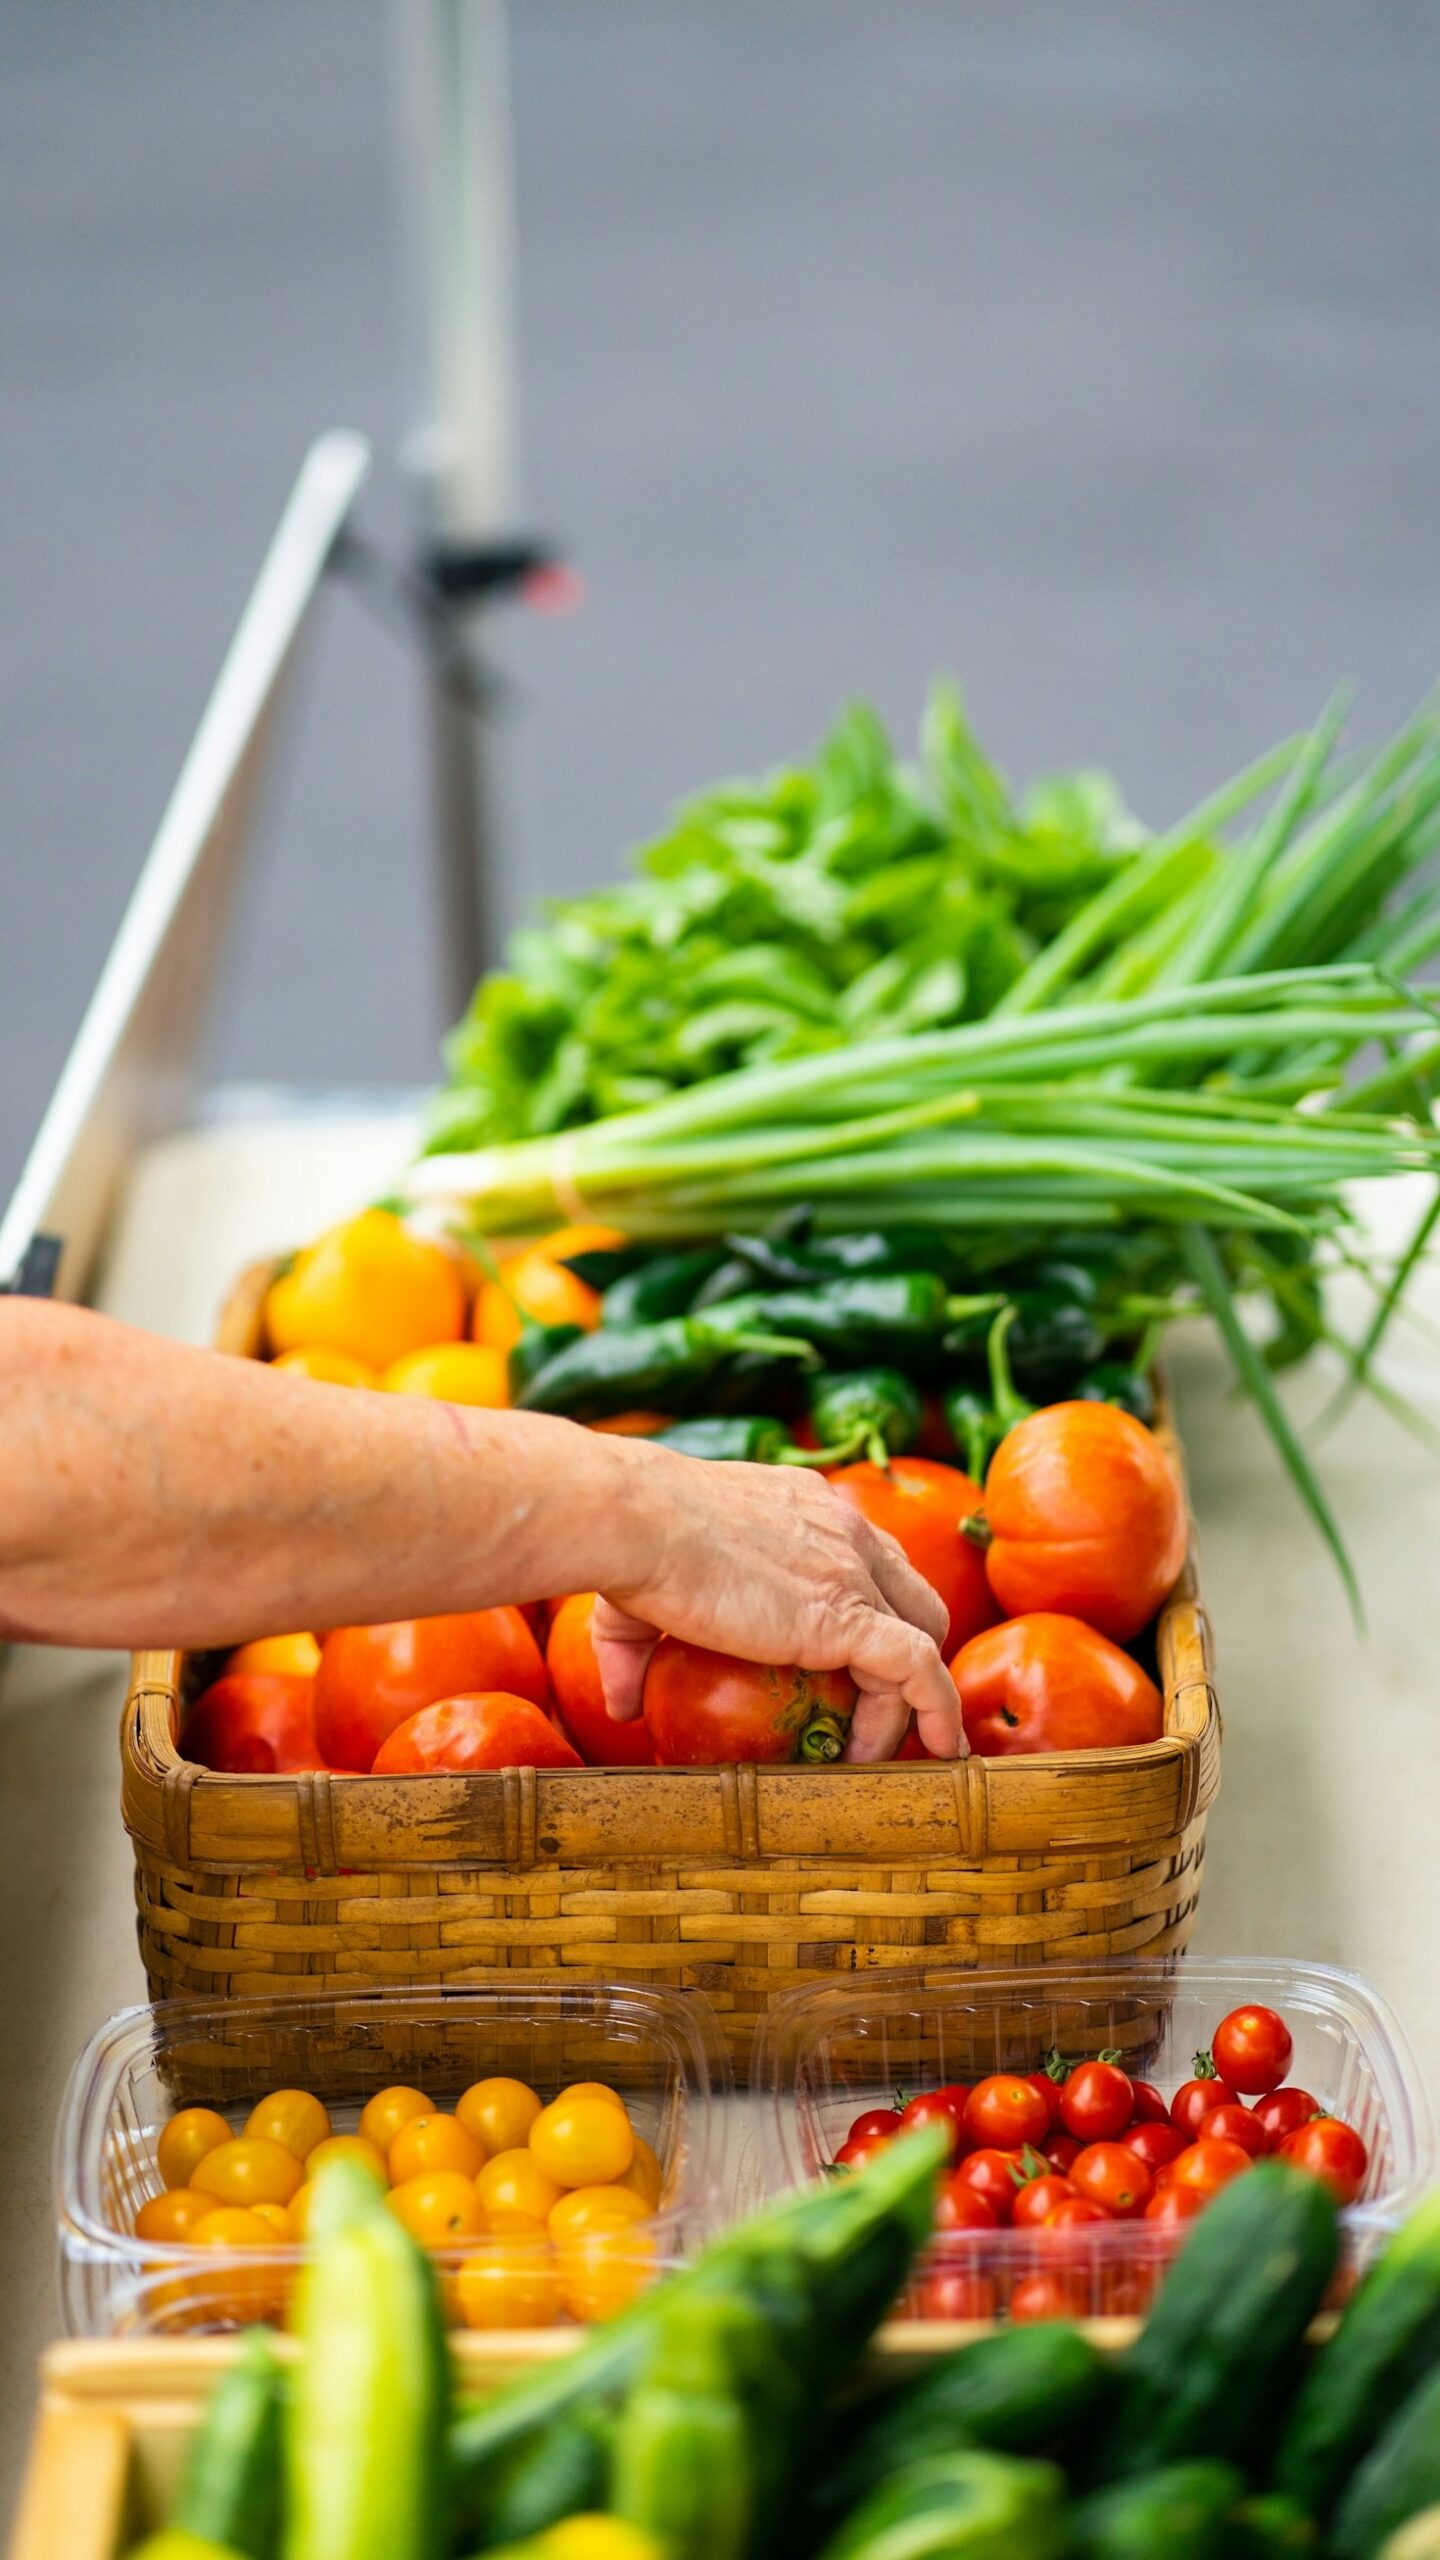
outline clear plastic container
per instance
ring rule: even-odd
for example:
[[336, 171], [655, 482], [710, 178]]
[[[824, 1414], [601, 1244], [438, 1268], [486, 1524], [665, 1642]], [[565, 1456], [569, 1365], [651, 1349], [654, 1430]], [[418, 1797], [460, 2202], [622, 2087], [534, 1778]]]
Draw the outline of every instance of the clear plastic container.
[[[753, 2164], [755, 2191], [769, 2194], [822, 2175], [858, 2113], [905, 2095], [1007, 2069], [1034, 2070], [1057, 2048], [1069, 2060], [1115, 2051], [1128, 2071], [1173, 2095], [1229, 2010], [1249, 1999], [1283, 2014], [1295, 2042], [1289, 2079], [1352, 2124], [1366, 2143], [1370, 2164], [1363, 2194], [1343, 2215], [1346, 2268], [1360, 2267], [1426, 2189], [1435, 2171], [1432, 2118], [1408, 2043], [1390, 2008], [1360, 1978], [1328, 1967], [1259, 1958], [1036, 1971], [912, 1973], [797, 1990], [776, 2001], [757, 2038], [752, 2080], [761, 2112]], [[1145, 2220], [1088, 2225], [1064, 2233], [1013, 2229], [952, 2234], [931, 2244], [902, 2308], [914, 2317], [987, 2318], [1005, 2314], [1019, 2283], [1053, 2275], [1068, 2289], [1066, 2307], [1093, 2317], [1142, 2311], [1182, 2234]]]
[[[719, 2217], [722, 2188], [720, 2099], [730, 2078], [715, 2019], [704, 1997], [637, 1985], [528, 1986], [514, 1976], [503, 1986], [434, 1993], [404, 1990], [203, 2005], [183, 2001], [126, 2010], [100, 2028], [74, 2066], [58, 2126], [56, 2164], [62, 2308], [70, 2334], [221, 2329], [280, 2314], [304, 2251], [295, 2245], [225, 2256], [213, 2249], [137, 2242], [132, 2229], [140, 2205], [163, 2190], [155, 2152], [163, 2123], [186, 2105], [214, 2107], [240, 2131], [256, 2100], [277, 2088], [309, 2088], [327, 2104], [335, 2132], [354, 2131], [367, 2097], [397, 2081], [417, 2086], [445, 2110], [477, 2079], [504, 2074], [528, 2082], [547, 2098], [574, 2080], [604, 2079], [622, 2093], [636, 2130], [658, 2155], [663, 2181], [659, 2208], [648, 2222], [558, 2263], [548, 2238], [527, 2245], [481, 2236], [437, 2251], [452, 2319], [475, 2326], [474, 2305], [492, 2295], [507, 2314], [492, 2325], [546, 2325], [546, 2317], [597, 2316], [690, 2252]], [[512, 2289], [482, 2277], [464, 2299], [452, 2280], [468, 2260], [517, 2275]]]

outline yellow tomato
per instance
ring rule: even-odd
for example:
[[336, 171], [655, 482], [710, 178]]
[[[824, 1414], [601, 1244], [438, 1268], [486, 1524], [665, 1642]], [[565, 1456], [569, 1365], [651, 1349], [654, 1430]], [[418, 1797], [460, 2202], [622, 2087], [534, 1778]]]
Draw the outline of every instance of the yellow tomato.
[[652, 2212], [658, 2208], [664, 2184], [662, 2167], [653, 2149], [636, 2134], [634, 2159], [617, 2183], [619, 2188], [632, 2191], [641, 2198]]
[[304, 1632], [255, 1640], [240, 1647], [230, 1654], [225, 1665], [225, 1674], [274, 1673], [312, 1679], [319, 1666], [320, 1650], [313, 1634]]
[[627, 2115], [611, 2096], [586, 2096], [560, 2098], [542, 2111], [530, 2129], [528, 2146], [542, 2170], [560, 2187], [571, 2188], [603, 2184], [623, 2176], [634, 2156], [635, 2140]]
[[562, 2191], [558, 2184], [546, 2175], [528, 2148], [503, 2151], [484, 2165], [476, 2182], [478, 2196], [489, 2227], [496, 2232], [542, 2230]]
[[465, 1292], [458, 1266], [444, 1248], [416, 1237], [389, 1211], [374, 1208], [326, 1232], [268, 1289], [264, 1318], [271, 1348], [278, 1353], [317, 1346], [339, 1350], [382, 1371], [410, 1350], [461, 1338], [465, 1329]]
[[293, 2244], [297, 2236], [292, 2216], [285, 2206], [277, 2202], [263, 2201], [249, 2208], [257, 2217], [265, 2223], [279, 2241], [287, 2245]]
[[457, 2102], [455, 2114], [491, 2156], [526, 2145], [530, 2126], [541, 2111], [541, 2100], [526, 2083], [499, 2075], [474, 2083]]
[[194, 2170], [208, 2153], [233, 2140], [232, 2127], [216, 2110], [193, 2106], [177, 2113], [162, 2127], [157, 2144], [157, 2164], [165, 2186], [175, 2188], [192, 2185]]
[[542, 2537], [545, 2560], [664, 2560], [664, 2549], [652, 2536], [622, 2518], [597, 2512], [580, 2512], [548, 2527]]
[[186, 2280], [196, 2316], [245, 2322], [276, 2317], [286, 2290], [284, 2272], [273, 2260], [247, 2267], [242, 2261], [250, 2252], [274, 2252], [278, 2244], [275, 2232], [257, 2211], [236, 2206], [220, 2206], [198, 2225], [193, 2235], [194, 2246], [236, 2256], [237, 2263], [218, 2269], [214, 2275]]
[[193, 2173], [192, 2186], [227, 2206], [248, 2207], [262, 2202], [286, 2204], [304, 2180], [300, 2160], [282, 2143], [271, 2138], [246, 2136], [226, 2142], [204, 2156]]
[[417, 2241], [431, 2247], [473, 2236], [486, 2228], [475, 2182], [454, 2169], [420, 2173], [391, 2188], [387, 2201], [399, 2220]]
[[391, 2183], [397, 2186], [425, 2172], [454, 2171], [473, 2181], [485, 2163], [484, 2147], [456, 2117], [445, 2112], [413, 2117], [395, 2136], [387, 2158]]
[[385, 2156], [374, 2142], [359, 2134], [341, 2134], [330, 2136], [317, 2145], [304, 2161], [305, 2182], [311, 2182], [327, 2161], [338, 2158], [352, 2159], [372, 2172], [381, 2188], [388, 2185], [388, 2172]]
[[332, 2133], [331, 2121], [326, 2107], [307, 2090], [285, 2089], [270, 2093], [255, 2106], [246, 2122], [245, 2135], [279, 2142], [302, 2162]]
[[648, 2232], [636, 2225], [593, 2229], [556, 2243], [556, 2260], [563, 2299], [573, 2319], [587, 2323], [605, 2319], [630, 2306], [653, 2272], [654, 2243]]
[[455, 2288], [461, 2319], [471, 2329], [524, 2329], [550, 2326], [560, 2318], [563, 2306], [559, 2280], [548, 2243], [512, 2234], [490, 2241], [481, 2252], [463, 2262], [456, 2275]]
[[573, 2099], [601, 2099], [620, 2109], [622, 2113], [627, 2112], [624, 2100], [607, 2084], [585, 2081], [566, 2085], [560, 2092], [555, 2104], [565, 2103]]
[[448, 1343], [411, 1352], [385, 1370], [379, 1384], [389, 1391], [491, 1409], [505, 1409], [511, 1402], [506, 1354], [486, 1343]]
[[506, 1266], [503, 1280], [484, 1280], [477, 1295], [472, 1326], [475, 1341], [505, 1354], [519, 1342], [523, 1315], [544, 1326], [571, 1324], [590, 1330], [600, 1322], [600, 1295], [542, 1249], [538, 1247], [525, 1251]]
[[575, 2188], [563, 2194], [548, 2216], [548, 2228], [558, 2242], [592, 2230], [621, 2229], [650, 2219], [650, 2208], [641, 2197], [622, 2183]]
[[270, 1365], [283, 1372], [305, 1376], [313, 1381], [353, 1387], [379, 1388], [379, 1372], [368, 1362], [355, 1358], [348, 1353], [322, 1344], [305, 1344], [278, 1355]]
[[313, 2203], [315, 2190], [313, 2181], [306, 2180], [291, 2199], [287, 2210], [295, 2240], [301, 2242], [307, 2240], [309, 2216]]
[[140, 2240], [164, 2244], [187, 2243], [200, 2222], [216, 2211], [214, 2199], [187, 2187], [170, 2188], [144, 2202], [135, 2218], [134, 2233]]
[[394, 2084], [378, 2092], [367, 2101], [359, 2120], [359, 2132], [388, 2159], [389, 2149], [402, 2126], [417, 2117], [435, 2113], [434, 2103], [423, 2091], [405, 2084]]

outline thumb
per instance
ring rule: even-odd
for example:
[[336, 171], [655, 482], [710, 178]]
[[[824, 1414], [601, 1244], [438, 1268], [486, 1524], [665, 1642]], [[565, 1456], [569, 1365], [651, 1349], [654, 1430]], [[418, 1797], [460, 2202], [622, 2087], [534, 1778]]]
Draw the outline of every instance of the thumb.
[[607, 1711], [613, 1720], [625, 1722], [638, 1718], [642, 1711], [644, 1685], [650, 1659], [659, 1640], [659, 1630], [646, 1621], [633, 1616], [599, 1594], [593, 1614], [592, 1641]]

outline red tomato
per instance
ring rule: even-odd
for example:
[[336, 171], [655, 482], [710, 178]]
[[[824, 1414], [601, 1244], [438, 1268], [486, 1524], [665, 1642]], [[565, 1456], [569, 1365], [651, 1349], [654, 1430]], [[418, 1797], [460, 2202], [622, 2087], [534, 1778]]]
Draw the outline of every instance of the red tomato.
[[1018, 2228], [1034, 2228], [1048, 2221], [1055, 2210], [1067, 2200], [1077, 2200], [1070, 2180], [1054, 2172], [1028, 2178], [1017, 2190], [1012, 2211], [1012, 2224]]
[[1297, 2086], [1285, 2086], [1261, 2098], [1253, 2113], [1266, 2132], [1268, 2150], [1276, 2150], [1286, 2136], [1324, 2111], [1313, 2095]]
[[1164, 2123], [1169, 2121], [1169, 2105], [1159, 2089], [1149, 2082], [1132, 2078], [1133, 2122], [1137, 2125], [1147, 2122]]
[[1046, 2227], [1059, 2230], [1106, 2224], [1112, 2219], [1104, 2208], [1089, 2198], [1079, 2195], [1073, 2189], [1057, 2203], [1046, 2219]]
[[1246, 2095], [1266, 2094], [1283, 2083], [1293, 2052], [1293, 2039], [1284, 2021], [1273, 2009], [1253, 2004], [1235, 2008], [1221, 2023], [1212, 2040], [1212, 2052], [1217, 2069], [1236, 2091]]
[[1198, 2132], [1199, 2139], [1221, 2138], [1236, 2142], [1253, 2158], [1259, 2157], [1268, 2148], [1265, 2128], [1251, 2110], [1235, 2103], [1223, 2103], [1211, 2109], [1201, 2120]]
[[1016, 1617], [973, 1638], [950, 1662], [971, 1750], [986, 1757], [1126, 1746], [1157, 1741], [1163, 1733], [1163, 1702], [1158, 1688], [1127, 1653], [1075, 1617], [1043, 1613]]
[[509, 1767], [551, 1769], [581, 1767], [579, 1756], [540, 1709], [524, 1698], [493, 1691], [446, 1699], [425, 1708], [392, 1731], [375, 1755], [374, 1774], [495, 1770]]
[[1174, 2160], [1188, 2145], [1190, 2138], [1168, 2122], [1146, 2120], [1132, 2126], [1120, 2137], [1122, 2144], [1142, 2160], [1153, 2175]]
[[935, 2230], [941, 2233], [969, 2230], [995, 2230], [999, 2228], [999, 2217], [994, 2207], [981, 2191], [953, 2170], [942, 2183], [935, 2210]]
[[928, 2277], [920, 2287], [919, 2314], [924, 2319], [951, 2321], [984, 2321], [994, 2319], [997, 2301], [996, 2285], [992, 2278], [957, 2269], [942, 2269]]
[[870, 2109], [857, 2116], [848, 2127], [847, 2140], [853, 2141], [873, 2136], [887, 2138], [893, 2136], [900, 2127], [900, 2111], [892, 2107], [888, 2109]]
[[1014, 2199], [1024, 2175], [1020, 2152], [993, 2148], [983, 2148], [970, 2153], [961, 2161], [956, 2175], [975, 2188], [993, 2208], [1000, 2223], [1007, 2224], [1011, 2221]]
[[851, 2136], [837, 2149], [833, 2165], [840, 2168], [858, 2167], [884, 2147], [890, 2135], [872, 2133], [864, 2136]]
[[950, 1612], [950, 1627], [943, 1648], [947, 1657], [981, 1629], [993, 1625], [1000, 1614], [987, 1579], [985, 1558], [960, 1532], [960, 1523], [981, 1509], [982, 1492], [960, 1469], [925, 1458], [900, 1456], [883, 1468], [866, 1461], [841, 1468], [828, 1478], [833, 1489], [873, 1524], [893, 1536], [917, 1571], [932, 1585]]
[[1161, 2174], [1165, 2185], [1191, 2189], [1205, 2201], [1251, 2165], [1251, 2155], [1237, 2142], [1221, 2137], [1202, 2137], [1195, 2140]]
[[1052, 2132], [1045, 2140], [1044, 2152], [1052, 2167], [1058, 2172], [1066, 2175], [1083, 2145], [1076, 2137], [1063, 2132]]
[[1018, 2075], [1039, 2096], [1047, 2111], [1047, 2132], [1060, 2123], [1061, 2085], [1044, 2069]]
[[1133, 2087], [1127, 2075], [1117, 2065], [1097, 2060], [1080, 2063], [1067, 2079], [1061, 2092], [1060, 2117], [1065, 2130], [1086, 2144], [1113, 2139], [1130, 2125], [1133, 2112]]
[[644, 1715], [624, 1723], [608, 1715], [593, 1643], [592, 1628], [596, 1594], [587, 1593], [568, 1596], [560, 1603], [551, 1624], [546, 1649], [546, 1666], [566, 1733], [588, 1764], [603, 1766], [653, 1765], [656, 1752]]
[[543, 1707], [549, 1703], [549, 1683], [536, 1641], [518, 1608], [498, 1607], [486, 1610], [334, 1630], [323, 1639], [314, 1699], [315, 1733], [328, 1762], [336, 1768], [368, 1771], [387, 1736], [421, 1709], [456, 1696], [499, 1691]]
[[845, 1672], [757, 1665], [665, 1635], [656, 1646], [646, 1677], [643, 1706], [658, 1764], [673, 1766], [718, 1766], [746, 1762], [790, 1762], [817, 1755], [801, 1741], [815, 1718], [815, 1735], [833, 1739], [836, 1747], [817, 1756], [838, 1758], [855, 1700], [855, 1686]]
[[1069, 2174], [1076, 2193], [1099, 2206], [1114, 2218], [1133, 2218], [1142, 2213], [1154, 2189], [1151, 2171], [1132, 2149], [1117, 2141], [1097, 2141], [1080, 2151]]
[[1350, 2126], [1337, 2118], [1321, 2115], [1286, 2136], [1278, 2146], [1278, 2157], [1323, 2181], [1340, 2205], [1350, 2204], [1361, 2193], [1368, 2165], [1368, 2151], [1362, 2139]]
[[1197, 2134], [1202, 2117], [1217, 2105], [1237, 2102], [1237, 2092], [1230, 2084], [1217, 2076], [1200, 2076], [1183, 2083], [1170, 2102], [1170, 2120], [1192, 2140]]
[[937, 1756], [928, 1751], [920, 1738], [918, 1728], [912, 1719], [906, 1730], [902, 1743], [894, 1756], [897, 1761], [933, 1761]]
[[1038, 2143], [1049, 2129], [1050, 2117], [1047, 2104], [1028, 2080], [1012, 2074], [993, 2074], [979, 2081], [970, 2092], [964, 2111], [964, 2132], [974, 2147], [1016, 2148]]
[[1144, 2218], [1166, 2227], [1178, 2225], [1194, 2217], [1202, 2211], [1207, 2198], [1196, 2188], [1166, 2184], [1157, 2186], [1144, 2210]]
[[985, 1558], [991, 1590], [1010, 1617], [1038, 1611], [1064, 1613], [1123, 1643], [1139, 1633], [1168, 1595], [1184, 1563], [1187, 1540], [1185, 1505], [1177, 1472], [1157, 1437], [1134, 1418], [1112, 1405], [1071, 1400], [1044, 1407], [1015, 1426], [1002, 1441], [988, 1469], [983, 1506], [991, 1537]]
[[1140, 2316], [1149, 2310], [1156, 2286], [1155, 2270], [1106, 2268], [1101, 2275], [1099, 2309], [1101, 2316], [1115, 2318]]
[[289, 1772], [325, 1768], [315, 1734], [312, 1715], [313, 1681], [297, 1675], [270, 1673], [236, 1673], [218, 1679], [196, 1701], [186, 1716], [180, 1746], [185, 1758], [211, 1770], [232, 1774]]
[[1009, 2312], [1012, 2322], [1034, 2322], [1058, 2319], [1075, 2320], [1085, 2317], [1087, 2305], [1086, 2291], [1078, 2281], [1051, 2274], [1036, 2274], [1025, 2278], [1015, 2285], [1010, 2298]]
[[908, 2132], [927, 2125], [939, 2127], [949, 2139], [951, 2159], [957, 2157], [963, 2146], [963, 2121], [968, 2091], [948, 2086], [934, 2091], [921, 2093], [907, 2103], [900, 2113], [900, 2128]]

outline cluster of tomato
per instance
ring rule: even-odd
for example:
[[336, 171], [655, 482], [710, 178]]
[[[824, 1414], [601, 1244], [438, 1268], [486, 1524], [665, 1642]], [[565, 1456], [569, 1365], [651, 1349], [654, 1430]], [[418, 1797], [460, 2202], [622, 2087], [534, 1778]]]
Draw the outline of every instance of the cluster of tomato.
[[922, 2124], [939, 2125], [950, 2138], [952, 2159], [936, 2208], [939, 2248], [920, 2284], [917, 2308], [925, 2318], [987, 2318], [997, 2311], [999, 2288], [990, 2265], [976, 2259], [976, 2244], [1004, 2227], [1037, 2240], [1040, 2263], [1014, 2281], [1006, 2303], [1012, 2320], [1081, 2316], [1095, 2307], [1119, 2313], [1143, 2310], [1154, 2270], [1134, 2265], [1104, 2269], [1103, 2299], [1095, 2299], [1100, 2266], [1088, 2234], [1116, 2223], [1141, 2223], [1171, 2235], [1261, 2156], [1277, 2156], [1323, 2181], [1342, 2205], [1360, 2195], [1369, 2161], [1360, 2135], [1302, 2087], [1285, 2084], [1294, 2044], [1283, 2019], [1269, 2007], [1248, 2003], [1225, 2016], [1191, 2077], [1168, 2100], [1151, 2083], [1131, 2077], [1110, 2054], [1067, 2066], [1054, 2054], [1041, 2070], [991, 2074], [973, 2085], [951, 2084], [892, 2107], [868, 2110], [855, 2119], [832, 2165], [842, 2171], [857, 2165], [900, 2132]]
[[214, 2278], [171, 2283], [176, 2309], [192, 2304], [200, 2317], [279, 2317], [294, 2268], [277, 2262], [274, 2252], [304, 2244], [316, 2173], [331, 2158], [352, 2158], [373, 2174], [393, 2212], [418, 2241], [445, 2254], [443, 2282], [453, 2317], [476, 2329], [545, 2327], [565, 2316], [591, 2322], [623, 2307], [648, 2275], [653, 2252], [645, 2230], [660, 2202], [664, 2175], [654, 2151], [635, 2129], [620, 2094], [601, 2083], [572, 2083], [547, 2104], [525, 2081], [496, 2075], [469, 2086], [450, 2111], [437, 2108], [422, 2089], [397, 2083], [369, 2098], [354, 2132], [336, 2132], [322, 2100], [301, 2088], [272, 2091], [254, 2106], [238, 2136], [223, 2114], [203, 2106], [186, 2107], [166, 2122], [159, 2135], [155, 2163], [164, 2187], [138, 2209], [132, 2229], [140, 2241], [220, 2252], [224, 2270]]

